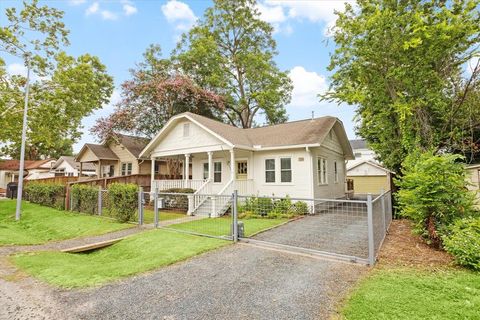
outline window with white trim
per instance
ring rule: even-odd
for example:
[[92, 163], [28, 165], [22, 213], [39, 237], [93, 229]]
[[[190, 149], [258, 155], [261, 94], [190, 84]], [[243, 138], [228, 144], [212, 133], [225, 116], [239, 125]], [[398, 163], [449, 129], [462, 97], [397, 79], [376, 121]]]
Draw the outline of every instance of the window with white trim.
[[217, 183], [221, 183], [222, 177], [222, 163], [220, 162], [214, 162], [214, 182]]
[[209, 178], [209, 171], [208, 169], [209, 165], [208, 163], [204, 163], [203, 166], [203, 179], [206, 180]]
[[291, 158], [280, 158], [281, 181], [283, 183], [287, 183], [292, 182], [292, 173]]
[[268, 183], [274, 183], [275, 181], [275, 159], [265, 159], [265, 182]]
[[184, 137], [188, 137], [190, 132], [190, 125], [189, 123], [185, 123], [184, 125], [183, 123], [183, 135]]
[[321, 184], [328, 184], [327, 175], [327, 161], [325, 158], [319, 157], [317, 159], [317, 171], [318, 183]]
[[132, 163], [130, 162], [128, 163], [122, 163], [121, 166], [121, 175], [123, 176], [127, 175], [131, 175], [132, 173]]
[[338, 169], [337, 161], [334, 161], [334, 182], [337, 183], [338, 183], [339, 180]]

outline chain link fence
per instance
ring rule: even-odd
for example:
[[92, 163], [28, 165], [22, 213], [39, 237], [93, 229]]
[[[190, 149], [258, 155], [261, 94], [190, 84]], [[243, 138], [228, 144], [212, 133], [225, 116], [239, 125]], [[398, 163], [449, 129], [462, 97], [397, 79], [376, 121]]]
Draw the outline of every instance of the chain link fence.
[[[287, 249], [298, 249], [350, 261], [374, 264], [392, 219], [392, 204], [390, 191], [382, 193], [374, 198], [370, 194], [352, 199], [309, 199], [301, 198], [248, 196], [235, 194], [227, 195], [156, 192], [144, 192], [141, 188], [138, 193], [137, 208], [130, 216], [129, 222], [152, 225], [156, 228], [161, 228], [198, 235], [230, 240], [242, 240], [274, 245]], [[70, 208], [75, 211], [115, 218], [112, 209], [116, 204], [111, 202], [108, 190], [99, 190], [77, 200], [73, 194], [70, 199]]]

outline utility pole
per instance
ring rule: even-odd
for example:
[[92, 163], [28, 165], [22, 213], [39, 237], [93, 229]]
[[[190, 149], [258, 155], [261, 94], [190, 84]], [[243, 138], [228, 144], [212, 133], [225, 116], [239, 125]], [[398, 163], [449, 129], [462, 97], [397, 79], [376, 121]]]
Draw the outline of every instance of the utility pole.
[[28, 55], [26, 60], [27, 68], [27, 76], [26, 81], [25, 96], [23, 117], [22, 138], [20, 160], [19, 176], [17, 193], [16, 214], [16, 221], [20, 220], [21, 215], [21, 211], [23, 188], [23, 177], [25, 165], [25, 146], [26, 142], [27, 120], [28, 108], [29, 92], [30, 70], [30, 63]]

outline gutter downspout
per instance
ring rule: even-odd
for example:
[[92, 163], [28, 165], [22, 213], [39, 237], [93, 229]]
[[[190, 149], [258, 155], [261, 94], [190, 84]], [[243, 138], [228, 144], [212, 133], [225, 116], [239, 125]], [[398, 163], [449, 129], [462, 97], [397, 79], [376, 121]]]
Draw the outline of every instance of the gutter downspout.
[[315, 189], [314, 183], [315, 185], [314, 172], [314, 167], [313, 169], [314, 163], [312, 153], [310, 148], [308, 146], [305, 147], [307, 154], [308, 152], [309, 157], [310, 165], [309, 163], [310, 174], [310, 178], [311, 184], [310, 182], [311, 192], [311, 198], [313, 199], [315, 198], [314, 187]]

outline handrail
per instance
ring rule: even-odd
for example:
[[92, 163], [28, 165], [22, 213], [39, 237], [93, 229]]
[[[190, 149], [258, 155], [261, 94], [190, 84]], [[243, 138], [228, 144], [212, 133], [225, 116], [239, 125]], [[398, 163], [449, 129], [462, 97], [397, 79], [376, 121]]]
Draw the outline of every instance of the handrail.
[[191, 210], [191, 212], [195, 212], [208, 198], [208, 196], [204, 194], [209, 194], [210, 192], [211, 180], [207, 179], [198, 190], [195, 191], [193, 195], [194, 199], [193, 210]]

